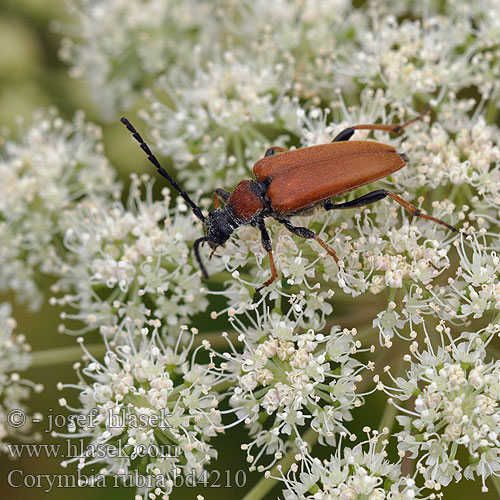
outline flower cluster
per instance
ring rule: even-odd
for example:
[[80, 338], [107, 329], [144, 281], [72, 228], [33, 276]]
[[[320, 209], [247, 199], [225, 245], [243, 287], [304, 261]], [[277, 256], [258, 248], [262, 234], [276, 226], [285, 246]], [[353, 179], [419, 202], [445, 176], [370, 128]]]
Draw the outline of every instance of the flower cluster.
[[414, 325], [418, 325], [429, 316], [452, 322], [469, 324], [472, 320], [486, 319], [493, 327], [498, 321], [498, 311], [500, 307], [500, 289], [498, 285], [500, 277], [500, 261], [495, 249], [500, 248], [498, 235], [488, 235], [484, 229], [477, 233], [473, 232], [469, 235], [461, 235], [460, 239], [453, 242], [457, 253], [455, 260], [458, 264], [452, 276], [448, 276], [447, 284], [430, 283], [423, 287], [417, 284], [412, 284], [401, 301], [399, 309], [394, 301], [389, 302], [387, 309], [379, 313], [373, 322], [373, 326], [379, 329], [382, 343], [389, 346], [394, 335], [402, 336], [400, 332], [406, 329], [413, 335]]
[[[468, 204], [473, 202], [476, 210], [469, 216], [471, 223], [487, 228], [496, 223], [496, 216], [500, 206], [500, 150], [497, 139], [498, 135], [498, 127], [487, 124], [484, 117], [464, 118], [464, 112], [453, 113], [454, 126], [446, 120], [447, 112], [442, 112], [430, 129], [416, 130], [406, 138], [403, 146], [411, 160], [411, 167], [398, 172], [394, 175], [394, 182], [398, 187], [414, 190], [424, 186], [435, 190], [438, 186], [449, 185], [456, 187], [452, 202], [467, 214]], [[443, 124], [438, 120], [443, 117]]]
[[[31, 362], [30, 347], [26, 342], [24, 335], [13, 333], [16, 326], [16, 321], [11, 315], [11, 307], [9, 303], [1, 303], [0, 308], [0, 451], [5, 451], [5, 444], [12, 439], [37, 439], [41, 437], [36, 434], [29, 436], [31, 428], [33, 417], [29, 416], [26, 402], [30, 397], [33, 391], [40, 392], [44, 387], [40, 384], [36, 384], [28, 380], [21, 378], [18, 372], [26, 370]], [[42, 416], [37, 416], [38, 420]]]
[[65, 38], [60, 53], [62, 59], [72, 64], [71, 73], [73, 77], [85, 77], [90, 85], [90, 90], [104, 116], [111, 119], [118, 110], [130, 107], [143, 90], [154, 84], [156, 78], [167, 70], [171, 64], [186, 65], [193, 57], [193, 45], [198, 45], [202, 56], [205, 48], [213, 44], [212, 36], [218, 33], [217, 23], [210, 24], [205, 21], [214, 19], [212, 6], [206, 1], [200, 2], [180, 0], [111, 0], [72, 0], [70, 5], [74, 16], [78, 19], [78, 25], [71, 30], [77, 33], [77, 39]]
[[[208, 63], [206, 69], [200, 66], [191, 74], [185, 75], [174, 70], [158, 84], [169, 97], [166, 103], [159, 99], [153, 99], [147, 120], [153, 128], [152, 135], [155, 144], [159, 151], [172, 157], [188, 190], [193, 190], [203, 185], [206, 190], [222, 186], [231, 186], [248, 173], [248, 167], [264, 154], [273, 137], [277, 144], [284, 144], [284, 139], [277, 135], [296, 123], [294, 114], [291, 110], [290, 99], [282, 95], [289, 80], [285, 66], [277, 63], [264, 54], [250, 61], [246, 54], [240, 55], [227, 52], [218, 60]], [[270, 131], [266, 134], [261, 133], [264, 128]]]
[[[163, 345], [156, 328], [150, 333], [146, 328], [137, 333], [129, 330], [129, 343], [115, 348], [106, 343], [107, 349], [103, 362], [99, 362], [84, 348], [89, 361], [84, 368], [77, 367], [80, 382], [78, 386], [59, 384], [59, 389], [74, 388], [79, 390], [80, 407], [71, 409], [79, 416], [70, 426], [65, 438], [91, 437], [91, 441], [81, 455], [63, 463], [77, 462], [80, 469], [95, 463], [102, 463], [105, 468], [100, 472], [106, 475], [119, 474], [125, 476], [136, 473], [147, 477], [146, 486], [138, 490], [146, 499], [165, 498], [170, 492], [176, 475], [201, 474], [208, 463], [218, 455], [209, 440], [223, 430], [218, 404], [221, 397], [216, 387], [223, 382], [223, 376], [214, 370], [213, 362], [204, 364], [195, 362], [198, 350], [209, 349], [208, 343], [190, 353], [196, 331], [190, 332], [182, 326], [176, 347], [172, 348]], [[61, 397], [60, 404], [66, 408], [69, 402]], [[188, 337], [186, 347], [180, 346], [183, 337]]]
[[258, 463], [263, 456], [272, 455], [271, 465], [282, 456], [295, 439], [300, 439], [304, 428], [310, 427], [316, 431], [322, 444], [335, 445], [338, 432], [349, 433], [344, 423], [351, 420], [351, 410], [363, 404], [363, 395], [356, 388], [362, 380], [361, 372], [367, 368], [374, 368], [370, 362], [366, 367], [353, 356], [362, 350], [360, 342], [355, 339], [356, 331], [341, 330], [334, 326], [328, 334], [317, 333], [312, 330], [301, 332], [293, 321], [276, 314], [263, 316], [253, 327], [245, 328], [233, 321], [240, 333], [238, 340], [243, 343], [243, 352], [238, 352], [231, 343], [231, 350], [221, 355], [225, 360], [224, 368], [234, 379], [234, 385], [230, 390], [230, 403], [239, 422], [244, 422], [253, 440], [243, 447], [247, 452], [247, 460], [253, 464]]
[[[410, 346], [411, 355], [406, 355], [405, 359], [410, 365], [404, 376], [392, 379], [394, 387], [385, 385], [379, 381], [378, 387], [390, 396], [390, 402], [396, 405], [402, 412], [396, 417], [403, 430], [397, 433], [399, 450], [403, 457], [408, 451], [410, 457], [416, 460], [416, 469], [426, 480], [427, 487], [439, 489], [440, 485], [446, 486], [454, 479], [458, 481], [463, 475], [470, 480], [480, 476], [483, 483], [483, 490], [488, 491], [483, 482], [492, 474], [497, 475], [500, 470], [500, 444], [498, 437], [500, 430], [500, 412], [498, 408], [500, 396], [500, 361], [486, 361], [486, 346], [499, 332], [498, 325], [473, 334], [465, 333], [458, 339], [453, 339], [448, 328], [441, 323], [436, 329], [441, 338], [442, 344], [434, 348], [424, 323], [425, 346], [422, 350], [416, 340]], [[460, 457], [460, 450], [465, 450], [468, 460], [464, 466]], [[401, 407], [409, 401], [411, 406]]]
[[33, 310], [41, 307], [40, 274], [52, 273], [56, 256], [61, 252], [62, 234], [69, 224], [68, 214], [80, 199], [87, 198], [112, 199], [119, 191], [114, 172], [103, 153], [100, 128], [85, 122], [83, 113], [77, 113], [72, 122], [65, 122], [54, 109], [47, 112], [37, 112], [33, 117], [33, 124], [27, 127], [20, 127], [19, 140], [4, 138], [0, 159], [0, 253], [2, 264], [0, 268], [0, 290], [14, 292], [18, 300], [25, 303]]
[[344, 41], [349, 39], [355, 26], [365, 25], [364, 18], [353, 11], [350, 0], [328, 0], [319, 4], [311, 0], [298, 2], [293, 0], [281, 0], [270, 3], [265, 0], [231, 0], [233, 9], [224, 13], [221, 23], [227, 30], [227, 42], [244, 49], [247, 54], [262, 52], [290, 68], [292, 89], [294, 94], [304, 99], [326, 97], [332, 88], [331, 68]]
[[161, 318], [165, 327], [175, 330], [192, 316], [207, 307], [206, 290], [201, 284], [199, 270], [190, 251], [191, 244], [198, 235], [198, 229], [191, 214], [183, 203], [178, 203], [174, 209], [169, 209], [170, 199], [167, 188], [163, 189], [163, 200], [153, 201], [153, 184], [146, 175], [144, 182], [133, 174], [127, 206], [117, 201], [112, 204], [98, 200], [87, 200], [79, 204], [72, 215], [72, 223], [65, 233], [64, 244], [72, 257], [60, 266], [60, 281], [52, 289], [60, 295], [63, 290], [68, 292], [57, 298], [52, 298], [53, 303], [71, 306], [76, 311], [63, 314], [63, 319], [77, 320], [84, 325], [72, 333], [80, 333], [99, 328], [103, 335], [118, 341], [121, 335], [126, 335], [128, 323], [139, 329], [156, 318]]
[[454, 91], [476, 85], [482, 89], [483, 80], [475, 64], [470, 64], [478, 44], [467, 43], [474, 32], [467, 19], [432, 16], [423, 19], [413, 20], [406, 19], [400, 23], [394, 14], [382, 16], [372, 8], [371, 24], [368, 28], [362, 25], [355, 27], [354, 43], [345, 43], [340, 50], [339, 61], [333, 66], [332, 71], [359, 83], [366, 83], [373, 87], [383, 87], [392, 101], [411, 104], [417, 95], [419, 99], [431, 100], [435, 104], [441, 100], [444, 92], [450, 89]]
[[[238, 53], [241, 60], [246, 62], [242, 76], [246, 75], [246, 82], [241, 89], [249, 89], [251, 93], [242, 99], [234, 98], [232, 113], [237, 114], [240, 106], [254, 99], [260, 84], [254, 85], [254, 80], [268, 71], [259, 69], [259, 62], [273, 69], [278, 64], [286, 68], [295, 94], [308, 98], [326, 94], [325, 89], [331, 89], [331, 70], [340, 41], [348, 39], [353, 28], [363, 22], [363, 17], [349, 11], [350, 2], [346, 0], [329, 0], [320, 6], [312, 1], [281, 0], [270, 5], [267, 1], [233, 0], [202, 1], [118, 0], [106, 1], [72, 0], [70, 5], [78, 26], [61, 31], [74, 34], [74, 39], [66, 37], [61, 48], [61, 57], [72, 65], [71, 74], [75, 77], [85, 76], [89, 83], [92, 95], [99, 105], [101, 112], [108, 118], [135, 103], [141, 92], [162, 88], [157, 84], [173, 70], [182, 77], [174, 83], [172, 98], [176, 102], [176, 95], [187, 83], [190, 88], [188, 95], [196, 93], [196, 85], [190, 85], [191, 80], [196, 80], [196, 70], [208, 61], [216, 61], [225, 52]], [[256, 101], [256, 111], [266, 105], [267, 98], [263, 96]], [[274, 77], [270, 75], [270, 87], [279, 94], [283, 87], [273, 85]], [[206, 77], [214, 74], [207, 63], [203, 70], [207, 70]], [[182, 122], [182, 108], [177, 119]], [[260, 57], [266, 53], [267, 63]]]
[[309, 500], [337, 498], [341, 499], [362, 498], [381, 500], [406, 500], [436, 498], [434, 494], [425, 495], [417, 485], [412, 477], [403, 475], [401, 468], [401, 461], [394, 463], [387, 459], [388, 454], [385, 449], [388, 441], [376, 431], [364, 428], [368, 435], [368, 440], [357, 445], [353, 448], [338, 446], [336, 453], [327, 460], [323, 461], [306, 453], [301, 457], [300, 466], [294, 464], [286, 476], [282, 474], [278, 479], [284, 482], [283, 499], [288, 500]]

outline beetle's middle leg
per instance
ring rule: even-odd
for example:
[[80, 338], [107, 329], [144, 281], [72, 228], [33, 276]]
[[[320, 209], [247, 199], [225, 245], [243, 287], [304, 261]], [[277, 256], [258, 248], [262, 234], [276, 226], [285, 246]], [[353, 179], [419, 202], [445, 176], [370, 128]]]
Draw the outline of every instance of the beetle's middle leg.
[[393, 199], [414, 216], [420, 217], [440, 224], [455, 232], [459, 231], [453, 226], [440, 219], [429, 216], [420, 212], [422, 211], [411, 203], [406, 201], [398, 195], [384, 189], [375, 191], [371, 192], [363, 196], [347, 202], [339, 204], [333, 204], [329, 199], [323, 202], [323, 207], [327, 210], [345, 209], [365, 206], [380, 200], [388, 196]]
[[311, 239], [315, 239], [334, 259], [338, 266], [339, 264], [339, 259], [336, 253], [333, 248], [332, 248], [313, 231], [305, 227], [301, 227], [292, 225], [288, 219], [276, 219], [280, 222], [283, 223], [288, 230], [295, 234], [304, 238]]
[[404, 128], [414, 123], [422, 118], [427, 111], [425, 111], [417, 117], [404, 123], [392, 125], [376, 124], [371, 125], [367, 124], [356, 125], [345, 129], [338, 134], [333, 140], [332, 142], [348, 141], [353, 135], [356, 130], [378, 130], [387, 131], [393, 133], [397, 133], [401, 132]]
[[267, 252], [269, 256], [270, 261], [271, 273], [271, 277], [260, 287], [255, 290], [258, 292], [272, 283], [278, 277], [278, 273], [275, 266], [272, 250], [272, 246], [270, 237], [265, 226], [264, 220], [263, 218], [258, 220], [258, 226], [261, 232], [262, 242], [264, 248]]

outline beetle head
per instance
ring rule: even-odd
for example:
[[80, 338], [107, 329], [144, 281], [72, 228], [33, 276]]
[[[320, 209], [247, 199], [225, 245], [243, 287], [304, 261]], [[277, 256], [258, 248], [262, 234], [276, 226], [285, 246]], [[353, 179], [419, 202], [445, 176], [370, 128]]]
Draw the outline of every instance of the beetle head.
[[208, 278], [208, 274], [202, 262], [199, 250], [199, 245], [204, 242], [208, 243], [210, 247], [214, 250], [225, 243], [230, 237], [239, 224], [233, 215], [227, 208], [219, 209], [210, 212], [205, 220], [205, 223], [207, 235], [195, 241], [194, 246], [195, 255], [201, 270], [205, 278]]
[[224, 244], [230, 237], [237, 226], [234, 219], [228, 210], [225, 208], [216, 210], [210, 212], [206, 221], [207, 240], [211, 248], [214, 249]]

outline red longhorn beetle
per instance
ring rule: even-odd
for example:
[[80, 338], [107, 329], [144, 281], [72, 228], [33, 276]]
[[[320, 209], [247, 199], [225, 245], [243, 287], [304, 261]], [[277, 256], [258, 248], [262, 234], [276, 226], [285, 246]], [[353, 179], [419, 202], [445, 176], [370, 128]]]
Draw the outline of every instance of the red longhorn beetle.
[[[271, 277], [257, 291], [271, 284], [278, 276], [273, 257], [271, 241], [264, 222], [264, 217], [272, 217], [283, 224], [293, 233], [304, 238], [313, 238], [339, 263], [336, 252], [313, 231], [305, 227], [294, 226], [290, 221], [291, 216], [301, 214], [319, 205], [328, 210], [346, 209], [365, 206], [389, 196], [412, 214], [438, 223], [456, 232], [456, 228], [439, 219], [421, 213], [419, 209], [396, 194], [384, 189], [377, 190], [345, 203], [333, 204], [330, 197], [347, 193], [359, 187], [388, 176], [403, 167], [409, 159], [403, 154], [398, 154], [393, 146], [371, 141], [349, 141], [356, 129], [379, 130], [397, 133], [421, 118], [420, 116], [405, 123], [396, 125], [357, 125], [341, 131], [331, 143], [288, 151], [279, 147], [272, 147], [267, 150], [264, 157], [256, 163], [253, 169], [256, 180], [242, 180], [232, 193], [224, 189], [216, 189], [214, 195], [214, 209], [205, 217], [200, 209], [189, 196], [163, 168], [141, 136], [125, 117], [120, 120], [133, 135], [147, 155], [149, 160], [179, 193], [206, 227], [206, 236], [194, 241], [194, 252], [204, 277], [209, 278], [200, 257], [199, 248], [200, 243], [208, 242], [213, 251], [227, 241], [235, 229], [242, 225], [258, 227], [261, 233], [262, 243], [270, 258]], [[226, 203], [224, 208], [219, 208], [219, 199]]]

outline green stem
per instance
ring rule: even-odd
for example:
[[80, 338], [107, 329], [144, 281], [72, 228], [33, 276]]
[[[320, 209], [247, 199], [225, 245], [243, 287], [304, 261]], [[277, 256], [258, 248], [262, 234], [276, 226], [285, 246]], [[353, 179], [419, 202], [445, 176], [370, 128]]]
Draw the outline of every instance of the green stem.
[[[75, 346], [71, 346], [44, 350], [36, 351], [32, 354], [32, 362], [30, 367], [44, 367], [50, 365], [55, 365], [59, 364], [70, 363], [81, 360], [84, 352], [79, 344]], [[97, 357], [104, 355], [106, 351], [106, 346], [103, 344], [92, 344], [85, 346], [91, 354]]]
[[500, 497], [500, 477], [493, 475], [490, 476], [492, 482], [499, 497]]
[[486, 109], [486, 122], [489, 124], [496, 124], [497, 119], [498, 117], [499, 109], [496, 104], [496, 100], [492, 100], [489, 104]]
[[[281, 473], [286, 473], [291, 466], [295, 461], [296, 449], [291, 449], [282, 460], [271, 469], [269, 478], [263, 478], [244, 496], [242, 500], [259, 500], [265, 498], [268, 493], [273, 489], [276, 484], [277, 479], [274, 479], [282, 474]], [[319, 436], [313, 429], [309, 429], [304, 435], [303, 440], [311, 445], [314, 445]]]

